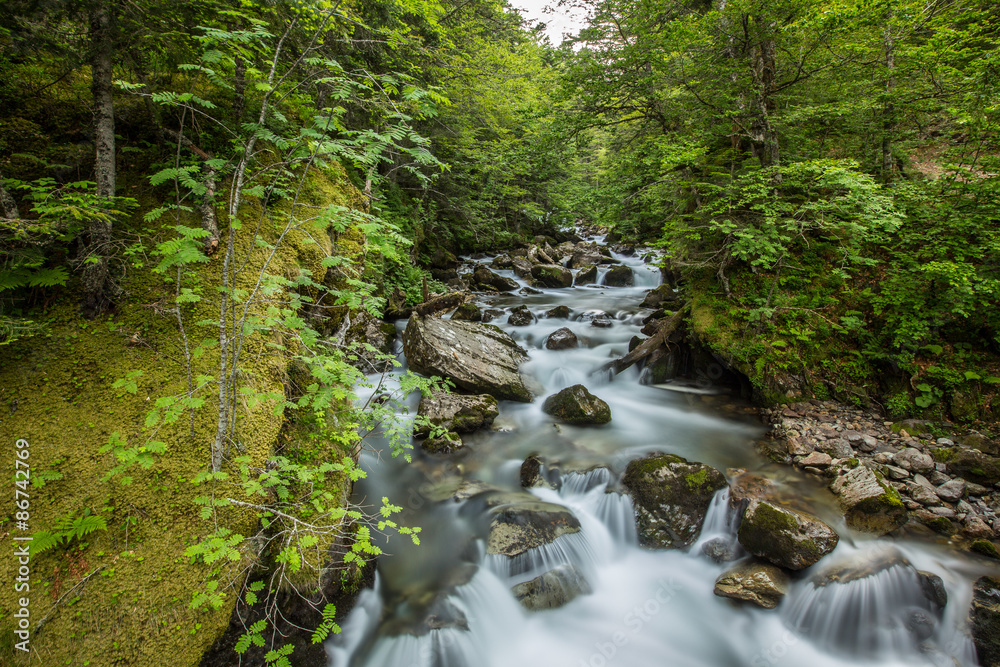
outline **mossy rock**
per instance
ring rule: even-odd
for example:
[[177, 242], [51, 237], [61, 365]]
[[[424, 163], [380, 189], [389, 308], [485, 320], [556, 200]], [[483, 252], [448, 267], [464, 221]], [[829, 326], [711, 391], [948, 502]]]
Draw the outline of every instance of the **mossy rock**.
[[[469, 396], [444, 393], [435, 393], [421, 398], [418, 410], [418, 415], [426, 417], [433, 426], [457, 433], [468, 433], [490, 426], [499, 414], [497, 399], [487, 394]], [[430, 431], [430, 427], [422, 425], [414, 431], [417, 436], [426, 436]]]
[[564, 288], [573, 286], [573, 276], [571, 271], [564, 267], [557, 265], [546, 265], [535, 265], [531, 270], [532, 277], [542, 286], [552, 288]]
[[577, 384], [562, 390], [546, 399], [542, 407], [543, 412], [553, 416], [565, 423], [581, 425], [594, 424], [605, 424], [611, 421], [611, 410], [606, 402], [589, 392], [583, 384]]
[[452, 320], [477, 322], [481, 322], [483, 318], [482, 310], [475, 303], [467, 302], [458, 306], [451, 316]]
[[596, 283], [598, 275], [598, 270], [597, 265], [590, 265], [579, 270], [573, 283], [578, 286], [592, 284]]
[[632, 286], [634, 283], [634, 273], [632, 269], [625, 265], [617, 265], [606, 272], [603, 284], [609, 286], [616, 286], [620, 287], [627, 286]]
[[1000, 560], [1000, 550], [990, 541], [983, 539], [979, 539], [974, 541], [969, 545], [969, 549], [974, 552], [996, 560]]
[[813, 565], [835, 548], [839, 540], [837, 533], [828, 525], [817, 518], [805, 513], [778, 506], [763, 500], [751, 500], [746, 508], [738, 533], [739, 542], [747, 551], [776, 565], [792, 570], [799, 570]]
[[851, 528], [880, 535], [890, 532], [905, 524], [908, 519], [907, 511], [898, 492], [883, 479], [882, 474], [859, 464], [838, 476], [831, 484], [831, 490], [837, 495], [847, 523]]
[[984, 576], [976, 580], [973, 587], [973, 595], [969, 617], [969, 624], [979, 663], [985, 667], [994, 667], [1000, 664], [1000, 577]]
[[987, 486], [991, 486], [1000, 481], [1000, 459], [983, 453], [962, 448], [953, 448], [946, 461], [949, 472], [970, 481]]
[[630, 462], [621, 481], [633, 500], [640, 543], [646, 547], [663, 549], [688, 547], [697, 538], [715, 493], [726, 486], [725, 477], [716, 469], [698, 462], [690, 462], [676, 455], [656, 455]]

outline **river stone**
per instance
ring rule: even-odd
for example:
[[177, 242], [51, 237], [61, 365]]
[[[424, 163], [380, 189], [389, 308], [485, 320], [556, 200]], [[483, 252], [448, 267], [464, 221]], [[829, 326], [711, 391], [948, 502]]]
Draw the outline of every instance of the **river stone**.
[[[384, 372], [392, 369], [393, 358], [392, 351], [396, 332], [395, 325], [375, 317], [363, 310], [347, 313], [341, 325], [344, 344], [350, 347], [354, 359], [349, 362], [364, 373]], [[374, 352], [369, 350], [367, 346], [375, 348]]]
[[717, 563], [730, 562], [742, 557], [745, 553], [739, 546], [737, 541], [721, 537], [715, 537], [703, 543], [701, 551], [706, 556]]
[[928, 473], [934, 470], [934, 459], [915, 448], [909, 447], [901, 450], [893, 455], [893, 460], [894, 464], [906, 470], [917, 473]]
[[493, 321], [504, 314], [503, 310], [494, 308], [489, 308], [482, 312], [482, 323], [488, 323]]
[[767, 501], [751, 500], [746, 509], [738, 533], [740, 544], [749, 552], [787, 569], [798, 570], [811, 566], [833, 550], [840, 538], [832, 528], [817, 518], [806, 513], [777, 506]]
[[513, 266], [512, 270], [520, 279], [527, 279], [531, 277], [531, 271], [534, 266], [532, 262], [523, 257], [513, 257], [512, 262]]
[[669, 284], [661, 284], [661, 285], [649, 291], [639, 306], [643, 308], [661, 309], [665, 307], [678, 305], [683, 299], [673, 291]]
[[423, 440], [420, 447], [425, 451], [432, 454], [449, 454], [464, 449], [465, 445], [461, 438], [458, 434], [449, 431], [438, 437], [433, 437]]
[[787, 593], [790, 581], [788, 573], [769, 563], [752, 560], [740, 564], [722, 574], [715, 582], [714, 593], [718, 596], [747, 601], [767, 609], [773, 609]]
[[589, 392], [583, 384], [576, 384], [548, 397], [543, 404], [542, 411], [566, 423], [573, 424], [604, 424], [611, 421], [611, 413], [610, 408], [606, 402]]
[[569, 267], [574, 269], [581, 268], [586, 266], [599, 264], [603, 258], [600, 247], [596, 244], [581, 243], [576, 247], [569, 262]]
[[832, 463], [833, 459], [829, 454], [821, 452], [816, 452], [814, 451], [800, 461], [799, 464], [803, 466], [812, 466], [820, 468], [829, 467]]
[[850, 458], [854, 456], [854, 452], [847, 440], [842, 438], [833, 438], [827, 440], [818, 442], [815, 446], [816, 450], [823, 452], [834, 458], [842, 459], [846, 458]]
[[510, 270], [514, 268], [513, 258], [506, 254], [502, 254], [494, 258], [490, 264], [493, 268], [501, 270]]
[[891, 486], [885, 482], [881, 475], [859, 464], [838, 477], [831, 483], [830, 488], [838, 498], [841, 508], [845, 514], [847, 525], [854, 529], [879, 535], [890, 532], [906, 523], [908, 519], [907, 511], [898, 492]]
[[403, 334], [404, 354], [411, 370], [426, 375], [438, 375], [452, 380], [457, 387], [473, 393], [487, 393], [498, 399], [531, 402], [532, 396], [518, 370], [518, 366], [528, 358], [526, 352], [517, 345], [511, 337], [496, 326], [478, 323], [446, 320], [433, 317], [420, 318], [415, 316], [411, 318]]
[[[524, 461], [521, 466], [519, 476], [522, 488], [557, 488], [557, 485], [553, 485], [549, 478], [549, 471], [538, 455], [530, 455]], [[552, 476], [558, 476], [558, 473]]]
[[578, 271], [575, 278], [574, 285], [583, 285], [592, 284], [597, 281], [598, 273], [597, 265], [590, 265]]
[[460, 305], [453, 313], [450, 319], [457, 321], [463, 321], [480, 322], [483, 318], [482, 310], [475, 303], [467, 302]]
[[559, 305], [545, 312], [545, 318], [555, 318], [568, 319], [570, 316], [570, 310], [568, 306], [564, 305]]
[[521, 305], [512, 310], [508, 318], [508, 324], [515, 326], [527, 326], [531, 324], [535, 321], [535, 318], [527, 306]]
[[936, 488], [936, 493], [941, 500], [952, 503], [956, 503], [963, 498], [966, 488], [966, 484], [964, 480], [960, 479], [955, 479], [947, 482]]
[[632, 286], [634, 282], [634, 274], [630, 267], [623, 265], [618, 265], [609, 270], [605, 275], [604, 280], [604, 285], [611, 286]]
[[980, 452], [957, 447], [950, 449], [941, 448], [935, 451], [935, 458], [946, 463], [950, 473], [959, 475], [965, 479], [987, 486], [991, 486], [1000, 481], [1000, 459]]
[[529, 501], [511, 505], [501, 505], [491, 512], [490, 528], [487, 540], [487, 553], [514, 557], [533, 549], [550, 543], [562, 535], [580, 532], [580, 522], [570, 510], [562, 506], [539, 501], [533, 502]]
[[[418, 409], [418, 415], [427, 417], [434, 426], [458, 433], [468, 433], [491, 425], [499, 413], [497, 400], [493, 396], [486, 394], [468, 396], [438, 392], [421, 398]], [[427, 435], [431, 431], [429, 426], [420, 426], [415, 433], [419, 435]]]
[[693, 543], [701, 530], [705, 517], [716, 491], [726, 487], [725, 477], [713, 467], [697, 462], [690, 462], [676, 455], [656, 455], [629, 462], [621, 481], [633, 499], [640, 545], [661, 549], [686, 547]]
[[543, 286], [551, 288], [560, 288], [571, 287], [573, 284], [573, 277], [572, 272], [564, 267], [556, 265], [535, 265], [531, 271], [531, 275], [537, 282]]
[[969, 617], [972, 636], [980, 664], [986, 667], [997, 667], [1000, 663], [1000, 577], [984, 576], [976, 580], [973, 587], [973, 595]]
[[545, 343], [545, 347], [550, 350], [555, 350], [570, 349], [578, 347], [578, 337], [569, 329], [564, 327], [557, 330], [548, 336]]
[[482, 287], [485, 286], [491, 287], [499, 291], [504, 292], [517, 290], [520, 285], [514, 280], [497, 274], [484, 267], [479, 267], [472, 273], [472, 284]]
[[529, 581], [515, 585], [511, 589], [517, 599], [525, 608], [534, 611], [561, 607], [580, 595], [593, 593], [590, 585], [573, 564], [562, 564]]

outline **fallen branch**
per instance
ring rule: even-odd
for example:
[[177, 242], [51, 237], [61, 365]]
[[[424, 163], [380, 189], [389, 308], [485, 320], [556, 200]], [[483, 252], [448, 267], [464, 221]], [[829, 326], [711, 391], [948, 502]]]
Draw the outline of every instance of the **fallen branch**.
[[608, 362], [592, 373], [599, 373], [613, 370], [615, 374], [620, 373], [653, 353], [675, 332], [682, 322], [690, 304], [686, 303], [670, 317], [660, 323], [654, 334], [645, 340], [632, 351], [618, 359]]

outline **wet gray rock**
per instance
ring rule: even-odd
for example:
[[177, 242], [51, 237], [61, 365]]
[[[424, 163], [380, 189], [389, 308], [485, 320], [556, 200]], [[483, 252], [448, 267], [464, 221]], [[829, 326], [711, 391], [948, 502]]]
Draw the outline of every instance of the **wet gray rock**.
[[591, 326], [598, 328], [609, 328], [613, 326], [613, 320], [607, 317], [598, 317], [591, 320]]
[[941, 500], [952, 503], [955, 503], [962, 499], [966, 490], [966, 482], [961, 479], [954, 479], [943, 484], [937, 487], [935, 491], [937, 495]]
[[589, 584], [573, 564], [563, 564], [529, 581], [518, 584], [511, 589], [518, 601], [526, 608], [533, 611], [558, 608], [566, 604], [581, 595], [590, 594], [592, 590]]
[[[526, 458], [521, 466], [519, 476], [522, 488], [558, 488], [558, 471], [550, 471], [547, 466], [543, 463], [540, 457], [536, 455], [531, 455]], [[556, 478], [557, 484], [552, 484], [552, 478]]]
[[569, 319], [571, 312], [569, 307], [565, 305], [559, 305], [545, 312], [545, 318], [552, 318]]
[[531, 275], [540, 285], [551, 288], [564, 288], [573, 286], [573, 273], [568, 269], [558, 265], [536, 265], [532, 267]]
[[769, 563], [752, 560], [740, 564], [722, 574], [716, 581], [714, 589], [715, 595], [750, 602], [766, 609], [773, 609], [787, 593], [790, 581], [789, 575], [778, 567]]
[[504, 311], [499, 309], [493, 308], [483, 310], [482, 315], [482, 323], [488, 323], [493, 321], [504, 314]]
[[832, 457], [841, 459], [854, 457], [854, 452], [847, 440], [842, 438], [833, 438], [827, 440], [818, 442], [815, 446], [816, 450], [826, 453]]
[[606, 402], [589, 392], [583, 384], [577, 384], [562, 390], [546, 399], [542, 407], [543, 412], [569, 424], [604, 424], [611, 421], [611, 413], [610, 408]]
[[629, 462], [621, 481], [633, 500], [640, 544], [652, 548], [684, 548], [694, 542], [702, 527], [705, 517], [716, 491], [726, 487], [725, 477], [713, 467], [697, 462], [690, 462], [676, 455], [656, 455]]
[[740, 544], [749, 552], [787, 569], [798, 570], [811, 566], [834, 549], [839, 540], [837, 533], [829, 526], [817, 518], [808, 514], [778, 506], [766, 501], [751, 500], [745, 511], [738, 533]]
[[1000, 664], [1000, 577], [984, 576], [976, 580], [973, 589], [973, 597], [969, 617], [972, 637], [980, 664], [986, 667], [995, 667]]
[[516, 257], [512, 259], [512, 270], [520, 279], [527, 279], [531, 277], [531, 272], [534, 265], [528, 260], [522, 257]]
[[411, 370], [426, 375], [438, 375], [452, 380], [456, 386], [472, 393], [487, 393], [498, 399], [531, 402], [532, 396], [518, 370], [519, 365], [528, 359], [525, 351], [517, 345], [511, 337], [496, 326], [478, 323], [446, 320], [434, 317], [414, 317], [410, 320], [403, 335], [404, 353]]
[[717, 537], [705, 542], [702, 546], [702, 553], [717, 563], [729, 562], [740, 558], [744, 553], [735, 540], [727, 539], [721, 537]]
[[648, 292], [641, 303], [639, 307], [656, 309], [660, 309], [677, 306], [683, 302], [683, 298], [678, 294], [667, 284], [662, 284]]
[[605, 274], [604, 281], [604, 285], [611, 286], [632, 286], [634, 283], [634, 274], [630, 267], [623, 265], [619, 265], [612, 268]]
[[[421, 398], [418, 409], [418, 415], [427, 417], [433, 426], [458, 433], [466, 433], [490, 426], [499, 414], [497, 399], [488, 394], [476, 395], [464, 395], [441, 393], [436, 393]], [[430, 431], [430, 426], [419, 426], [415, 431], [417, 435], [426, 436]]]
[[487, 542], [487, 553], [514, 557], [535, 548], [548, 544], [563, 535], [579, 532], [580, 522], [571, 511], [563, 506], [537, 501], [525, 501], [515, 504], [501, 505], [493, 509], [490, 514], [490, 526]]
[[991, 456], [978, 451], [957, 448], [943, 450], [949, 472], [959, 475], [966, 480], [987, 486], [991, 486], [1000, 481], [1000, 459]]
[[473, 272], [471, 282], [474, 285], [480, 287], [491, 287], [496, 290], [502, 292], [517, 290], [520, 285], [514, 280], [497, 274], [484, 267], [479, 267]]
[[917, 473], [928, 473], [934, 470], [934, 461], [929, 455], [923, 454], [920, 450], [910, 447], [902, 450], [893, 455], [893, 460], [896, 465], [906, 470]]
[[831, 466], [833, 459], [829, 454], [822, 452], [816, 452], [814, 451], [802, 459], [799, 464], [803, 466], [811, 466], [819, 468], [825, 468]]
[[449, 431], [438, 437], [429, 437], [421, 442], [421, 448], [426, 452], [433, 454], [451, 454], [463, 450], [465, 446], [461, 436], [456, 433]]
[[523, 305], [517, 307], [512, 310], [508, 318], [508, 324], [515, 326], [527, 326], [531, 324], [535, 321], [535, 317], [528, 308], [529, 307]]
[[564, 327], [557, 330], [548, 336], [545, 343], [545, 347], [550, 350], [557, 350], [570, 349], [578, 347], [579, 343], [577, 336], [569, 329]]
[[598, 270], [596, 265], [590, 265], [580, 270], [576, 275], [574, 282], [574, 284], [578, 286], [596, 283], [598, 275]]
[[568, 264], [570, 268], [575, 269], [590, 265], [594, 265], [599, 264], [604, 257], [598, 244], [589, 244], [586, 243], [577, 245]]
[[848, 526], [861, 531], [880, 535], [893, 531], [907, 522], [907, 511], [898, 492], [891, 486], [885, 482], [881, 475], [862, 465], [858, 465], [839, 476], [832, 482], [830, 488], [838, 498], [841, 508], [844, 512]]

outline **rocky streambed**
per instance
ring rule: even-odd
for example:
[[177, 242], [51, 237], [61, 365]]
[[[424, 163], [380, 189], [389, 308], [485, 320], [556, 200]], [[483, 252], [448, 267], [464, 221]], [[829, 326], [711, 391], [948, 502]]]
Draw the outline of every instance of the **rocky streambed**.
[[702, 665], [817, 664], [974, 664], [998, 659], [1000, 608], [996, 603], [994, 523], [991, 443], [980, 436], [934, 437], [917, 423], [889, 424], [846, 406], [816, 401], [758, 412], [738, 399], [742, 382], [697, 346], [682, 326], [684, 301], [633, 248], [608, 249], [599, 239], [539, 240], [516, 252], [438, 269], [456, 291], [427, 301], [401, 321], [402, 363], [418, 373], [449, 378], [458, 391], [415, 399], [409, 409], [427, 419], [413, 434], [418, 452], [411, 464], [371, 464], [359, 494], [406, 496], [404, 520], [424, 527], [420, 547], [387, 542], [374, 589], [364, 592], [340, 636], [328, 645], [332, 665]]

